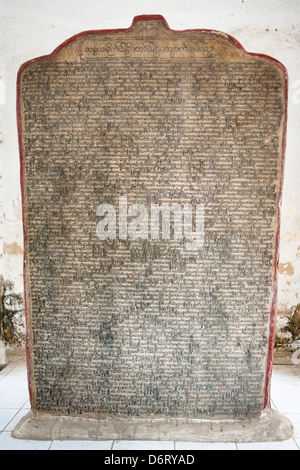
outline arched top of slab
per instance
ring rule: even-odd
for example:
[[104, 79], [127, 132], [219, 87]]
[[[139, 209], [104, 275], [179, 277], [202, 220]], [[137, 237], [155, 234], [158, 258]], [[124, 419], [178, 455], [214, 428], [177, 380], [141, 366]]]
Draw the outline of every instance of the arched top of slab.
[[51, 60], [57, 62], [73, 62], [108, 60], [153, 60], [176, 61], [205, 61], [246, 62], [255, 60], [267, 62], [276, 71], [283, 74], [283, 78], [287, 80], [287, 71], [283, 64], [276, 59], [264, 54], [259, 54], [246, 51], [242, 45], [232, 36], [221, 31], [202, 29], [172, 30], [163, 16], [159, 15], [140, 15], [134, 17], [131, 26], [125, 29], [111, 29], [84, 31], [69, 38], [56, 48], [51, 54], [35, 58], [23, 64], [19, 71], [19, 76], [28, 67], [41, 60]]

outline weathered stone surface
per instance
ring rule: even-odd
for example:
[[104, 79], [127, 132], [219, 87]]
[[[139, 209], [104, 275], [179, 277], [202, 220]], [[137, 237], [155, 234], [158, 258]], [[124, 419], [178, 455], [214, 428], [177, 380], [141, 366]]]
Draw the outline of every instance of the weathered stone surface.
[[[32, 403], [33, 412], [92, 417], [258, 418], [268, 402], [268, 391], [274, 320], [278, 218], [282, 175], [286, 100], [286, 78], [284, 68], [277, 62], [264, 56], [247, 54], [233, 39], [222, 33], [203, 31], [174, 32], [160, 19], [139, 18], [128, 31], [84, 33], [67, 42], [50, 56], [24, 64], [19, 75], [19, 122], [23, 178], [27, 313]], [[204, 243], [196, 250], [189, 250], [184, 238], [151, 239], [150, 220], [147, 238], [122, 236], [117, 225], [115, 240], [97, 238], [97, 207], [104, 202], [113, 205], [119, 218], [119, 199], [126, 195], [128, 206], [139, 203], [150, 209], [151, 204], [201, 205], [204, 209]]]
[[292, 430], [289, 420], [273, 410], [269, 415], [263, 415], [258, 418], [235, 420], [214, 420], [184, 419], [169, 418], [165, 419], [112, 418], [100, 419], [91, 419], [76, 417], [56, 417], [45, 415], [34, 417], [29, 413], [22, 419], [13, 432], [13, 436], [20, 439], [55, 440], [133, 440], [137, 439], [148, 440], [174, 440], [206, 442], [257, 442], [280, 441], [292, 438]]

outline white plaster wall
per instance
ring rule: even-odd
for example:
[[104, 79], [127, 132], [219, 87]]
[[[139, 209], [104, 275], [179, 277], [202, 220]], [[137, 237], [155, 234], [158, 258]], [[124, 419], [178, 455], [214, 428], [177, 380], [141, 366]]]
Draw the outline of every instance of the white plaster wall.
[[23, 287], [22, 272], [22, 232], [19, 175], [19, 162], [15, 107], [16, 97], [16, 77], [19, 66], [27, 60], [49, 53], [67, 38], [84, 30], [118, 28], [129, 27], [134, 16], [142, 14], [162, 14], [173, 30], [200, 28], [220, 30], [233, 35], [248, 51], [267, 54], [283, 62], [288, 71], [290, 84], [288, 126], [280, 253], [279, 300], [279, 311], [283, 315], [300, 302], [300, 161], [299, 153], [300, 95], [300, 0], [150, 0], [50, 0], [0, 0], [1, 15], [0, 24], [1, 38], [0, 81], [0, 118], [1, 184], [0, 227], [1, 273], [5, 279], [13, 281], [17, 292], [22, 292]]

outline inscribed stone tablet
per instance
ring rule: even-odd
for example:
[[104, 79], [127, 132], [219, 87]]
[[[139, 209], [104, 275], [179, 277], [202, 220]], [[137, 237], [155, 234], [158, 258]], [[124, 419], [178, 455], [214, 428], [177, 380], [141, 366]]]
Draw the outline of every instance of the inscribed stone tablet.
[[137, 17], [129, 29], [114, 31], [94, 31], [80, 34], [63, 44], [50, 55], [26, 63], [20, 70], [18, 83], [19, 123], [23, 189], [25, 245], [25, 273], [31, 396], [33, 411], [67, 415], [142, 417], [232, 418], [257, 417], [269, 403], [269, 379], [272, 355], [276, 293], [276, 267], [286, 108], [286, 76], [283, 66], [269, 57], [249, 54], [232, 38], [223, 33], [206, 31], [171, 31], [161, 17]]

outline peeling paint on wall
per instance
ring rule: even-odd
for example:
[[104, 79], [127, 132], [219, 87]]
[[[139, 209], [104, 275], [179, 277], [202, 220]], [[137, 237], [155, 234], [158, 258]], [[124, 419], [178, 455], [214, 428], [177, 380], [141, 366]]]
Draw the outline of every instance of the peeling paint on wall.
[[294, 269], [290, 261], [286, 263], [280, 263], [278, 268], [279, 270], [279, 274], [287, 274], [288, 276], [292, 276], [294, 273]]
[[9, 255], [19, 255], [17, 254], [23, 255], [23, 251], [22, 247], [15, 242], [8, 244], [4, 243], [3, 248], [3, 252]]

